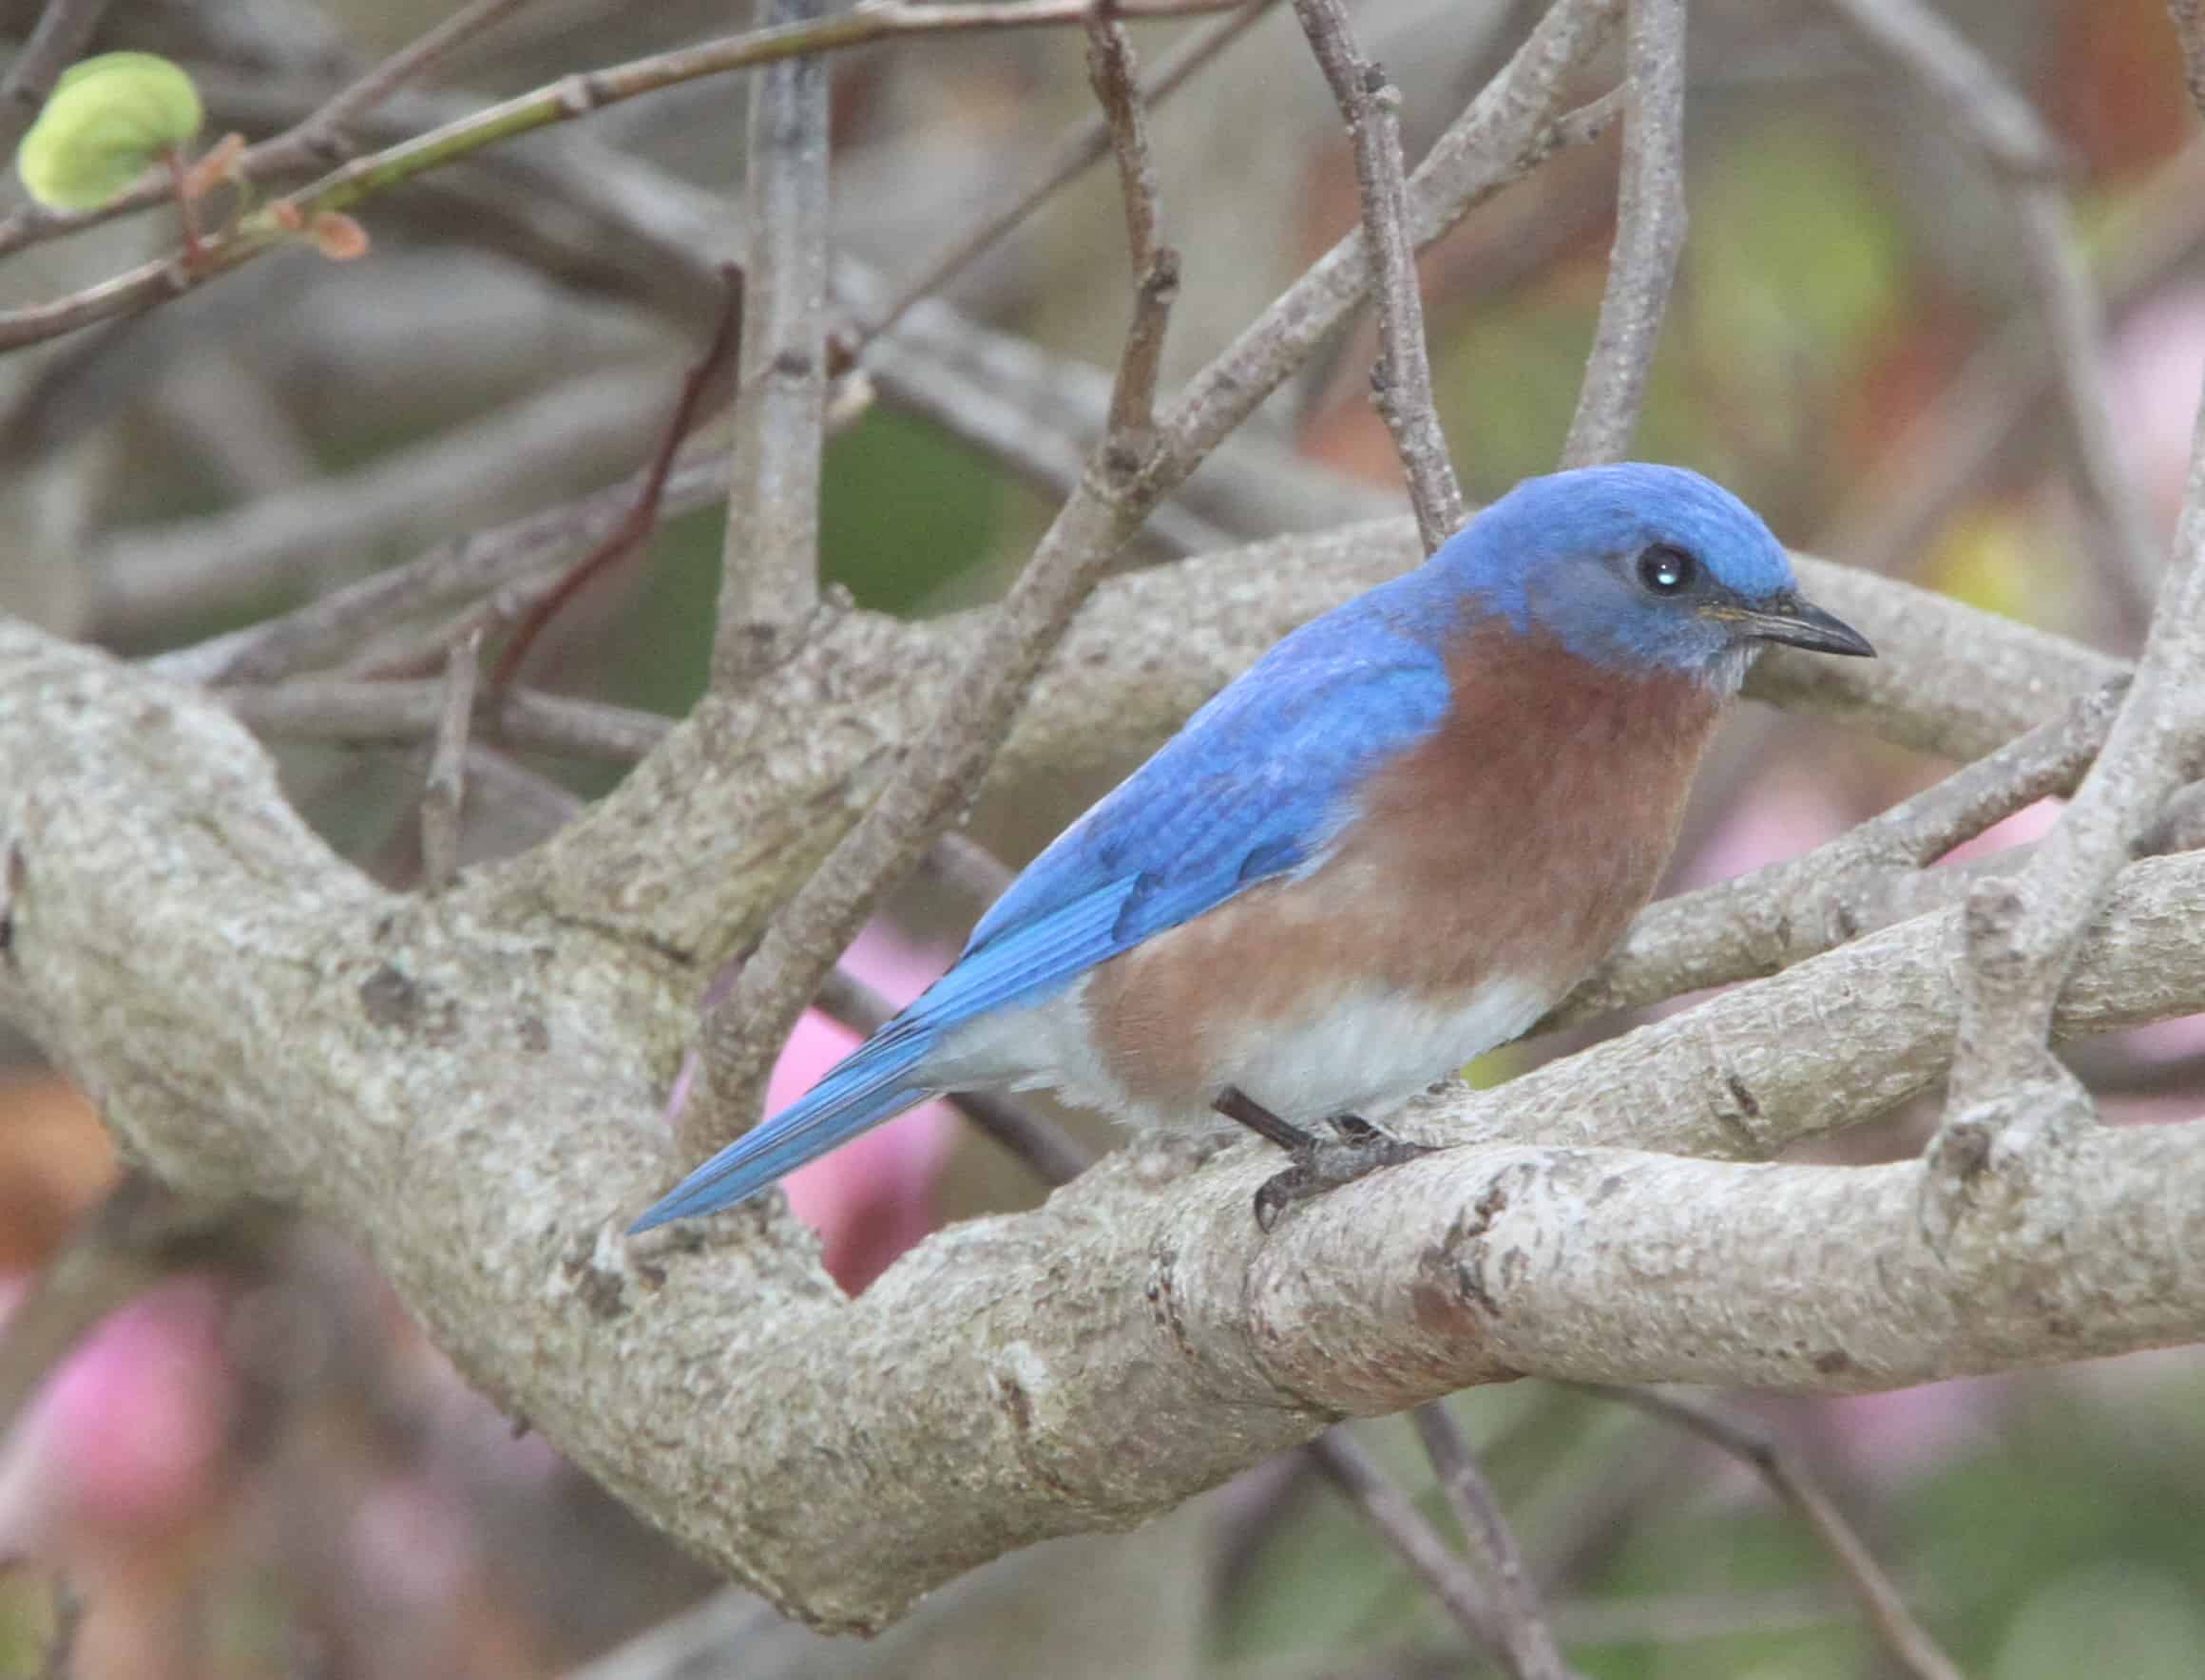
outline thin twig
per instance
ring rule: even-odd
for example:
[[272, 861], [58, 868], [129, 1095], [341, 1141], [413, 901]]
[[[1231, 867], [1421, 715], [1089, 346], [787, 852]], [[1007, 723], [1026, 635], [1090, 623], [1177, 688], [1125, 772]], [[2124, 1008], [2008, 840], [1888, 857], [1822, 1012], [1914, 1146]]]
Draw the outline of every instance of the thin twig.
[[[2205, 707], [2193, 678], [2205, 663], [2205, 406], [2201, 406], [2173, 557], [2127, 698], [2098, 759], [2059, 824], [2019, 873], [1979, 881], [1970, 890], [1964, 924], [1967, 959], [1962, 973], [1960, 1027], [1944, 1120], [1933, 1142], [1926, 1225], [1934, 1237], [1946, 1231], [1965, 1208], [1967, 1189], [1997, 1136], [2010, 1132], [2005, 1109], [2023, 1093], [2049, 1088], [2059, 1100], [2039, 1104], [2038, 1135], [2089, 1119], [2089, 1100], [2044, 1047], [2055, 1004], [2081, 938], [2118, 873], [2192, 766], [2205, 733]], [[2187, 34], [2185, 52], [2205, 55], [2205, 38]], [[2188, 30], [2198, 21], [2176, 10], [2176, 22]]]
[[[217, 691], [217, 697], [255, 733], [277, 738], [400, 746], [415, 745], [433, 736], [443, 713], [446, 686], [441, 680], [367, 681], [299, 679], [269, 686], [231, 686]], [[552, 752], [616, 764], [632, 764], [657, 746], [673, 723], [656, 714], [512, 686], [501, 691], [478, 693], [475, 701], [475, 727], [509, 747]]]
[[[573, 560], [606, 543], [646, 501], [654, 468], [647, 467], [612, 486], [504, 524], [438, 544], [417, 558], [331, 592], [288, 613], [153, 659], [149, 668], [173, 681], [270, 684], [355, 651], [362, 637], [403, 618], [449, 608], [524, 577], [546, 575], [549, 591]], [[726, 443], [721, 439], [694, 441], [676, 452], [655, 509], [660, 521], [697, 510], [723, 498]]]
[[[1992, 479], [2058, 385], [2045, 335], [2036, 320], [2017, 315], [2007, 319], [1973, 354], [1932, 402], [1908, 418], [1880, 449], [1870, 468], [1857, 477], [1816, 546], [1869, 572], [1891, 573], [1905, 563], [1977, 486]], [[2115, 209], [2094, 244], [2093, 281], [2114, 323], [2160, 292], [2170, 277], [2183, 270], [2205, 243], [2205, 143], [2194, 141]]]
[[81, 57], [111, 0], [48, 0], [28, 41], [13, 58], [0, 83], [0, 159], [11, 158], [65, 69]]
[[40, 1669], [41, 1680], [68, 1680], [75, 1670], [74, 1656], [86, 1612], [85, 1598], [66, 1575], [56, 1573], [51, 1587], [51, 1624]]
[[[745, 308], [733, 421], [734, 438], [711, 681], [720, 691], [740, 687], [781, 660], [817, 605], [819, 499], [826, 391], [829, 75], [825, 57], [806, 54], [767, 66], [751, 83], [744, 198], [748, 248]], [[769, 28], [813, 26], [825, 14], [825, 0], [767, 0], [761, 17]]]
[[482, 635], [479, 630], [454, 641], [448, 653], [443, 687], [443, 699], [426, 777], [419, 816], [423, 868], [422, 891], [431, 896], [441, 893], [451, 883], [458, 869], [470, 728], [479, 678]]
[[1311, 1440], [1301, 1450], [1358, 1511], [1419, 1580], [1433, 1594], [1466, 1634], [1483, 1649], [1498, 1653], [1504, 1649], [1491, 1609], [1466, 1561], [1454, 1554], [1433, 1527], [1344, 1428], [1336, 1426]]
[[2184, 62], [2185, 82], [2195, 107], [2205, 113], [2205, 0], [2168, 0], [2170, 14], [2175, 24]]
[[1628, 453], [1688, 223], [1683, 181], [1683, 126], [1687, 19], [1684, 0], [1631, 0], [1628, 32], [1625, 127], [1618, 195], [1617, 226], [1592, 352], [1562, 456], [1565, 468], [1619, 461]]
[[1649, 1389], [1595, 1387], [1588, 1390], [1681, 1426], [1748, 1463], [1801, 1518], [1836, 1562], [1870, 1627], [1894, 1661], [1916, 1680], [1960, 1680], [1960, 1671], [1915, 1618], [1876, 1560], [1824, 1491], [1782, 1441], [1757, 1422], [1668, 1392]]
[[150, 261], [64, 297], [0, 313], [0, 351], [16, 349], [168, 302], [296, 239], [291, 230], [324, 213], [348, 210], [374, 195], [520, 134], [589, 115], [612, 104], [703, 78], [809, 54], [842, 49], [893, 37], [1081, 24], [1105, 5], [1127, 17], [1184, 15], [1224, 10], [1228, 0], [972, 0], [949, 7], [911, 0], [874, 0], [812, 23], [777, 26], [566, 78], [342, 166], [317, 181], [244, 216], [227, 235], [208, 242], [198, 263], [187, 267], [175, 256]]
[[[1093, 467], [1063, 508], [989, 623], [923, 748], [905, 759], [875, 803], [784, 908], [703, 1026], [707, 1099], [690, 1104], [680, 1117], [679, 1141], [690, 1159], [707, 1155], [750, 1123], [777, 1046], [883, 892], [902, 876], [973, 796], [1038, 670], [1122, 544], [1170, 486], [1158, 478], [1155, 428], [1142, 423], [1125, 430], [1114, 426], [1098, 448]], [[1114, 385], [1112, 414], [1148, 417], [1159, 354], [1177, 289], [1177, 256], [1168, 245], [1155, 244], [1136, 277], [1134, 311]], [[1129, 196], [1147, 190], [1135, 172], [1122, 182]]]
[[1362, 57], [1342, 0], [1294, 0], [1296, 13], [1349, 128], [1354, 154], [1365, 248], [1374, 268], [1380, 347], [1371, 374], [1375, 401], [1402, 461], [1425, 549], [1432, 552], [1465, 522], [1466, 509], [1434, 406], [1402, 154], [1398, 93], [1378, 65]]
[[[529, 0], [475, 0], [336, 91], [283, 133], [244, 150], [224, 172], [231, 180], [255, 183], [350, 158], [355, 152], [345, 134], [405, 86], [447, 57], [451, 51], [522, 7]], [[29, 204], [0, 220], [0, 256], [169, 200], [174, 187], [158, 166], [103, 205], [84, 211], [55, 211]], [[73, 59], [82, 48], [81, 41], [66, 56]]]
[[250, 149], [239, 162], [248, 179], [260, 179], [295, 168], [345, 161], [354, 154], [345, 138], [347, 129], [406, 85], [436, 66], [458, 48], [528, 4], [531, 0], [473, 0], [345, 86], [289, 132]]
[[[1107, 375], [1094, 428], [1076, 430], [1046, 412], [1036, 413], [1031, 395], [977, 371], [969, 371], [923, 353], [906, 339], [940, 305], [929, 300], [907, 315], [903, 332], [873, 340], [865, 351], [867, 368], [898, 411], [926, 417], [952, 437], [969, 445], [1026, 483], [1055, 499], [1069, 495], [1088, 465], [1090, 443], [1107, 430], [1110, 388]], [[1234, 535], [1173, 500], [1153, 510], [1142, 529], [1141, 540], [1164, 559], [1214, 552], [1235, 545]]]
[[[1818, 954], [1883, 925], [1878, 901], [1891, 900], [1909, 914], [1922, 907], [1904, 899], [1902, 884], [1958, 845], [2041, 798], [2069, 793], [2080, 783], [2106, 741], [2128, 684], [2119, 678], [2078, 698], [2057, 717], [1800, 857], [1783, 860], [1723, 882], [1659, 901], [1643, 910], [1600, 967], [1540, 1024], [1552, 1027], [1714, 985], [1757, 978]], [[1941, 870], [1935, 878], [1958, 894], [1963, 885]]]
[[622, 470], [642, 458], [665, 405], [662, 375], [624, 368], [568, 378], [425, 439], [405, 443], [351, 470], [314, 476], [236, 508], [119, 532], [86, 559], [94, 586], [92, 614], [102, 635], [144, 635], [186, 617], [298, 588], [321, 565], [350, 567], [362, 550], [448, 525], [521, 489], [540, 486], [561, 471]]
[[[900, 320], [912, 305], [939, 290], [1029, 217], [1059, 189], [1097, 162], [1111, 149], [1112, 128], [1107, 117], [1097, 112], [1083, 119], [1059, 140], [1030, 182], [1000, 205], [991, 206], [970, 224], [949, 237], [864, 324], [859, 342], [868, 344]], [[1138, 98], [1149, 107], [1159, 104], [1264, 15], [1275, 0], [1248, 0], [1238, 10], [1186, 35], [1159, 64], [1154, 75], [1140, 85]]]
[[1134, 51], [1123, 27], [1113, 18], [1100, 16], [1087, 22], [1087, 66], [1090, 83], [1107, 123], [1120, 179], [1130, 264], [1136, 282], [1136, 312], [1109, 410], [1108, 432], [1121, 440], [1147, 440], [1153, 427], [1155, 392], [1169, 306], [1178, 283], [1178, 256], [1160, 244], [1159, 193]]
[[[1611, 32], [1622, 0], [1555, 0], [1512, 59], [1444, 133], [1409, 178], [1407, 201], [1409, 235], [1419, 248], [1444, 234], [1494, 194], [1530, 172], [1556, 151], [1602, 132], [1607, 105], [1568, 113], [1563, 105], [1571, 78]], [[1161, 428], [1175, 484], [1237, 428], [1358, 307], [1374, 281], [1366, 241], [1359, 230], [1334, 245], [1191, 381]]]
[[1523, 1555], [1468, 1445], [1444, 1401], [1432, 1401], [1413, 1408], [1411, 1418], [1469, 1551], [1505, 1667], [1520, 1680], [1563, 1680], [1567, 1673]]
[[585, 585], [642, 546], [662, 521], [667, 485], [680, 451], [696, 422], [705, 394], [740, 334], [745, 294], [744, 271], [732, 264], [722, 265], [723, 303], [706, 350], [685, 373], [680, 392], [628, 510], [618, 525], [523, 610], [492, 670], [491, 688], [500, 690], [510, 683], [542, 630]]
[[1915, 0], [1831, 0], [1838, 15], [1870, 49], [1907, 73], [1964, 141], [1977, 149], [2004, 191], [2021, 245], [2022, 269], [2048, 352], [2076, 467], [2077, 487], [2088, 514], [2109, 540], [2117, 596], [2134, 625], [2144, 622], [2158, 586], [2161, 552], [2119, 456], [2101, 375], [2104, 349], [2103, 307], [2083, 261], [2071, 207], [2058, 179], [2060, 149], [2030, 105], [1950, 24]]

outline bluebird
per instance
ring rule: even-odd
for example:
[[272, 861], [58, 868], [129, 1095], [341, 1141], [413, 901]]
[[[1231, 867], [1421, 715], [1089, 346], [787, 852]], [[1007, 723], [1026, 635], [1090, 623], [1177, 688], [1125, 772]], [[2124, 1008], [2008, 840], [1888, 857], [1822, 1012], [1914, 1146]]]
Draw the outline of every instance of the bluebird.
[[1258, 1191], [1256, 1214], [1267, 1230], [1288, 1203], [1422, 1151], [1371, 1123], [1485, 1051], [1526, 1032], [1604, 954], [1649, 896], [1670, 852], [1702, 748], [1758, 645], [1774, 641], [1833, 655], [1873, 656], [1863, 636], [1799, 595], [1785, 552], [1753, 510], [1709, 479], [1680, 468], [1627, 463], [1529, 479], [1488, 506], [1420, 566], [1291, 633], [1035, 859], [980, 921], [955, 966], [794, 1103], [711, 1158], [635, 1222], [635, 1231], [738, 1203], [846, 1139], [943, 1091], [1045, 1087], [1139, 1125], [1227, 1116], [1285, 1148], [1290, 1164]]

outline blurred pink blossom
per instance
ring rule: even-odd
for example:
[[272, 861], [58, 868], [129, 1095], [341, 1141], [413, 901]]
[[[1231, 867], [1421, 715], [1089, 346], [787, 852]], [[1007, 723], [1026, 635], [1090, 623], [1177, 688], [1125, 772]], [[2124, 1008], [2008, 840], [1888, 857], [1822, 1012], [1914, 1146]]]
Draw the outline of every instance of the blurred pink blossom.
[[[102, 1558], [160, 1539], [208, 1513], [220, 1499], [221, 1459], [236, 1395], [220, 1340], [223, 1303], [217, 1287], [203, 1278], [182, 1278], [162, 1283], [108, 1316], [62, 1365], [13, 1433], [0, 1460], [0, 1553], [62, 1551]], [[12, 1309], [24, 1287], [19, 1279], [0, 1284], [0, 1314]]]
[[1718, 883], [1777, 861], [1796, 857], [1840, 833], [1851, 822], [1851, 815], [1819, 779], [1778, 761], [1760, 773], [1720, 817], [1698, 849], [1678, 863], [1672, 891], [1680, 891]]
[[2137, 308], [2115, 333], [2106, 355], [2107, 393], [2116, 421], [2115, 437], [2127, 469], [2161, 531], [2172, 531], [2183, 493], [2201, 374], [2205, 376], [2205, 286], [2193, 284], [2165, 288]]

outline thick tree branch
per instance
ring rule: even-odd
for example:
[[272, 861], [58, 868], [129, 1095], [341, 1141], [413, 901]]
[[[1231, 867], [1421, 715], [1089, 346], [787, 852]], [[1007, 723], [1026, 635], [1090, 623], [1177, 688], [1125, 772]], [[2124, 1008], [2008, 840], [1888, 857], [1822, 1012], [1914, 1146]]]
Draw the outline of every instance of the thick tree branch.
[[[1166, 1183], [1141, 1151], [1108, 1160], [1035, 1213], [956, 1228], [919, 1247], [853, 1304], [833, 1292], [772, 1201], [723, 1223], [775, 1241], [621, 1243], [612, 1225], [651, 1188], [658, 1094], [686, 1035], [694, 970], [586, 924], [516, 907], [470, 875], [434, 902], [390, 896], [334, 860], [288, 810], [259, 750], [210, 700], [0, 620], [0, 831], [13, 855], [0, 1003], [60, 1058], [149, 1168], [188, 1195], [298, 1200], [366, 1241], [414, 1310], [472, 1379], [685, 1542], [817, 1622], [874, 1626], [932, 1582], [1042, 1535], [1132, 1523], [1347, 1413], [1384, 1412], [1505, 1374], [1861, 1389], [2204, 1336], [2205, 1124], [2076, 1134], [2048, 1150], [1987, 1153], [1955, 1228], [1932, 1248], [1916, 1216], [1926, 1167], [1752, 1166], [1554, 1144], [1601, 1136], [1659, 1147], [1759, 1147], [1863, 1116], [1936, 1075], [1950, 1045], [1949, 917], [1913, 922], [1494, 1092], [1424, 1112], [1452, 1134], [1536, 1140], [1445, 1151], [1314, 1202], [1264, 1239], [1246, 1213], [1268, 1159], [1247, 1148]], [[2062, 1000], [2062, 1025], [2086, 1031], [2205, 1006], [2205, 947], [2194, 919], [2205, 858], [2136, 864], [2115, 892]], [[718, 812], [670, 804], [659, 845], [710, 846]], [[1750, 1139], [1709, 1113], [1710, 1101], [1751, 1105]], [[913, 1470], [949, 1456], [962, 1466], [954, 1484]]]

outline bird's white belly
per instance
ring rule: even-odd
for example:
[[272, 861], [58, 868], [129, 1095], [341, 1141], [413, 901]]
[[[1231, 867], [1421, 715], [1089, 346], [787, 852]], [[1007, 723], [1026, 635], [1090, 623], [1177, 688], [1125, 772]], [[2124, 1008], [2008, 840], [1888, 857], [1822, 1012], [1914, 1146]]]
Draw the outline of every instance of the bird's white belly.
[[1134, 1125], [1217, 1124], [1211, 1102], [1225, 1086], [1234, 1086], [1280, 1117], [1306, 1128], [1338, 1113], [1378, 1117], [1488, 1049], [1522, 1035], [1557, 1001], [1551, 985], [1495, 978], [1455, 1001], [1362, 983], [1328, 989], [1325, 998], [1278, 1019], [1236, 1022], [1214, 1016], [1201, 1024], [1201, 1084], [1164, 1100], [1135, 1098], [1110, 1068], [1087, 1018], [1084, 979], [1046, 1001], [972, 1021], [948, 1035], [924, 1070], [930, 1081], [945, 1088], [1054, 1088], [1070, 1099]]
[[1367, 984], [1347, 986], [1306, 1013], [1222, 1033], [1217, 1060], [1230, 1083], [1278, 1117], [1306, 1127], [1341, 1113], [1380, 1117], [1455, 1071], [1474, 1057], [1526, 1031], [1554, 1002], [1549, 987], [1494, 979], [1458, 999], [1445, 1000]]

